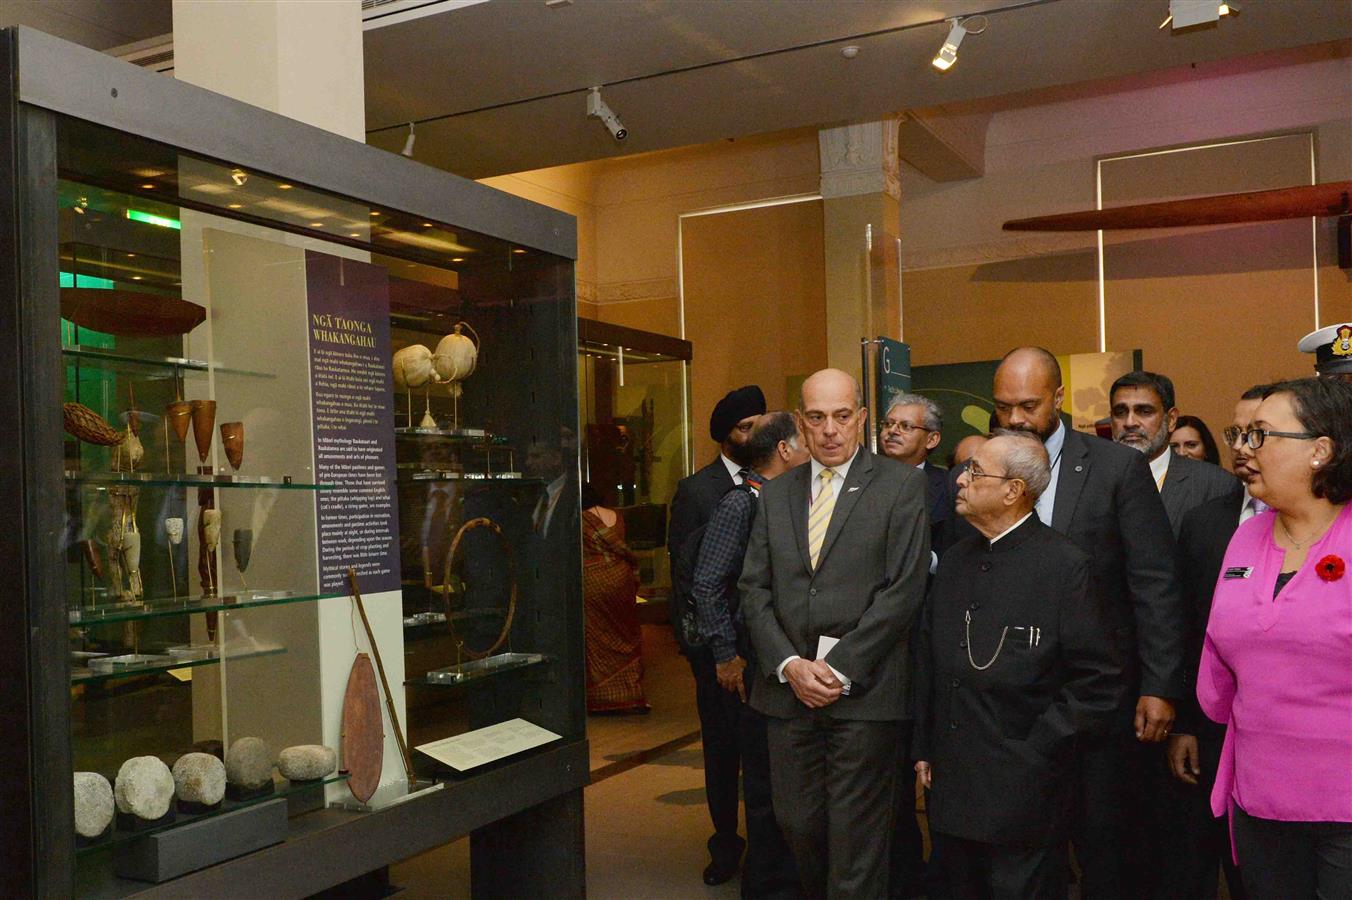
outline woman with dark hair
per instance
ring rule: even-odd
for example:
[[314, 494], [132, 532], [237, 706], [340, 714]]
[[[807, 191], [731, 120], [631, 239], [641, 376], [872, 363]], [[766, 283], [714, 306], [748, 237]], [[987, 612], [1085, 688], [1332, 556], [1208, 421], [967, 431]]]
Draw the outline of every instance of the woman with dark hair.
[[586, 688], [587, 710], [596, 713], [648, 712], [649, 708], [642, 688], [642, 635], [636, 607], [638, 580], [637, 560], [625, 544], [624, 522], [616, 511], [605, 506], [599, 493], [588, 483], [583, 483], [581, 493], [585, 625]]
[[1208, 625], [1197, 683], [1198, 699], [1207, 716], [1228, 726], [1211, 802], [1216, 815], [1230, 814], [1236, 857], [1248, 895], [1256, 900], [1296, 900], [1352, 897], [1352, 575], [1346, 571], [1352, 547], [1352, 387], [1326, 378], [1281, 382], [1269, 388], [1242, 439], [1252, 451], [1250, 494], [1272, 508], [1240, 525], [1227, 550]]
[[1198, 417], [1190, 415], [1179, 415], [1170, 437], [1170, 445], [1174, 453], [1220, 466], [1220, 458], [1218, 446], [1205, 423]]

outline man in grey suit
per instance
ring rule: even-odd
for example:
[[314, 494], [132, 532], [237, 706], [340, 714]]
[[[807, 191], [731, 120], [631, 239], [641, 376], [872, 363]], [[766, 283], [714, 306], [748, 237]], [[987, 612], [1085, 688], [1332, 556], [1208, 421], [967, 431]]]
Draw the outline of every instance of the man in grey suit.
[[807, 897], [875, 899], [886, 895], [900, 722], [911, 714], [906, 705], [909, 670], [908, 636], [923, 598], [930, 554], [925, 479], [918, 469], [875, 456], [859, 444], [864, 413], [857, 383], [844, 371], [829, 369], [812, 374], [803, 385], [797, 417], [812, 461], [764, 485], [739, 584], [742, 609], [763, 671], [752, 687], [751, 705], [767, 717], [775, 813], [793, 850]]
[[1161, 374], [1139, 370], [1120, 376], [1111, 387], [1109, 396], [1113, 440], [1144, 453], [1168, 516], [1174, 537], [1178, 537], [1184, 516], [1193, 508], [1214, 498], [1234, 493], [1241, 488], [1237, 479], [1218, 466], [1175, 454], [1170, 450], [1169, 439], [1178, 417], [1174, 387], [1171, 379]]

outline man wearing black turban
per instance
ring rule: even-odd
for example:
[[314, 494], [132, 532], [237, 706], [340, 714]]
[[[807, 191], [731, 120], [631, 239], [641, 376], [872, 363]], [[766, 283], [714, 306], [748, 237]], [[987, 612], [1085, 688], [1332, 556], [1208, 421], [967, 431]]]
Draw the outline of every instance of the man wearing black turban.
[[[706, 797], [715, 832], [708, 842], [711, 859], [702, 876], [706, 884], [719, 885], [737, 874], [745, 841], [738, 835], [740, 762], [735, 725], [724, 713], [723, 690], [718, 683], [714, 660], [707, 646], [683, 647], [695, 677], [697, 706], [701, 722], [705, 771]], [[728, 393], [715, 406], [710, 418], [710, 437], [720, 445], [720, 455], [703, 468], [680, 481], [671, 505], [667, 544], [675, 573], [686, 541], [706, 524], [724, 494], [742, 482], [741, 472], [746, 468], [745, 449], [759, 417], [767, 411], [763, 391], [756, 385], [746, 385]], [[674, 623], [678, 637], [682, 634], [679, 623]], [[673, 590], [682, 590], [682, 585], [673, 585]]]

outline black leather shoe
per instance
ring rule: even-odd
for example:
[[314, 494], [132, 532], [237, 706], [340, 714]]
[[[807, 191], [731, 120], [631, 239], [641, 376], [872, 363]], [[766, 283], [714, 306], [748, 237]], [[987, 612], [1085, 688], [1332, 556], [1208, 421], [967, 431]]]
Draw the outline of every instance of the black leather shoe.
[[720, 885], [728, 881], [738, 873], [738, 863], [725, 864], [713, 861], [703, 870], [703, 881], [706, 885], [713, 886]]

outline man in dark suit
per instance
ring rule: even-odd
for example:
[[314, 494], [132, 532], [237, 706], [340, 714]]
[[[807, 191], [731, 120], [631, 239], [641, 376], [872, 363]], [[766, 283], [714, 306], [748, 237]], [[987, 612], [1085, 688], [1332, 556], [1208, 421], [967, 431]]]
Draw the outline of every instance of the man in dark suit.
[[1201, 504], [1187, 513], [1181, 525], [1178, 552], [1178, 569], [1181, 592], [1191, 608], [1186, 660], [1188, 689], [1180, 705], [1176, 729], [1168, 741], [1167, 754], [1171, 771], [1177, 782], [1168, 797], [1161, 896], [1181, 900], [1213, 900], [1217, 894], [1217, 867], [1222, 866], [1232, 900], [1242, 900], [1246, 897], [1231, 851], [1227, 821], [1213, 817], [1209, 802], [1225, 734], [1225, 726], [1213, 722], [1199, 709], [1195, 692], [1196, 675], [1214, 590], [1230, 540], [1240, 523], [1262, 511], [1257, 500], [1248, 496], [1247, 483], [1254, 473], [1248, 466], [1253, 454], [1240, 437], [1249, 426], [1268, 386], [1259, 385], [1246, 392], [1237, 404], [1232, 425], [1225, 430], [1237, 479], [1234, 491]]
[[[952, 508], [947, 470], [929, 463], [929, 456], [942, 440], [942, 412], [934, 401], [921, 395], [903, 393], [893, 397], [880, 424], [880, 449], [884, 455], [901, 463], [917, 467], [927, 477], [926, 488], [931, 526], [931, 548], [933, 568], [941, 555], [944, 524]], [[894, 900], [924, 894], [924, 852], [923, 839], [916, 817], [916, 802], [910, 752], [912, 721], [903, 721], [894, 828], [892, 842], [888, 896]]]
[[1234, 493], [1239, 487], [1237, 480], [1218, 466], [1175, 454], [1170, 450], [1169, 439], [1178, 418], [1173, 382], [1166, 375], [1137, 370], [1119, 377], [1110, 388], [1111, 429], [1114, 440], [1143, 453], [1146, 456], [1176, 539], [1186, 512], [1213, 498]]
[[[994, 378], [995, 416], [1000, 427], [1029, 431], [1041, 437], [1051, 459], [1051, 483], [1035, 504], [1040, 519], [1071, 539], [1090, 559], [1091, 584], [1104, 597], [1116, 646], [1123, 654], [1123, 679], [1127, 692], [1110, 734], [1101, 739], [1082, 742], [1078, 770], [1080, 797], [1072, 834], [1084, 900], [1141, 897], [1150, 861], [1143, 858], [1139, 842], [1146, 811], [1141, 808], [1141, 769], [1149, 760], [1134, 744], [1163, 742], [1173, 724], [1174, 702], [1184, 694], [1183, 656], [1187, 614], [1175, 582], [1173, 533], [1144, 456], [1121, 445], [1067, 429], [1059, 417], [1065, 390], [1055, 356], [1041, 348], [1023, 347], [1006, 354]], [[949, 547], [961, 528], [971, 529], [960, 517], [950, 517]]]
[[798, 418], [812, 461], [764, 485], [739, 584], [742, 607], [763, 675], [752, 683], [751, 706], [767, 717], [774, 809], [797, 861], [806, 896], [875, 900], [886, 895], [900, 721], [908, 717], [909, 632], [922, 600], [930, 560], [924, 477], [915, 469], [875, 455], [859, 445], [863, 405], [854, 379], [845, 372], [829, 369], [811, 375], [803, 384]]
[[[719, 685], [714, 658], [707, 646], [685, 644], [686, 623], [674, 618], [682, 606], [672, 601], [673, 629], [692, 668], [696, 687], [697, 710], [700, 717], [707, 803], [715, 832], [707, 841], [711, 859], [702, 875], [706, 885], [722, 884], [737, 874], [745, 841], [738, 833], [740, 760], [735, 719], [727, 716], [723, 690]], [[716, 405], [710, 417], [710, 437], [719, 444], [720, 453], [712, 462], [679, 482], [672, 501], [668, 532], [668, 545], [673, 573], [692, 567], [679, 565], [682, 552], [694, 554], [698, 547], [686, 548], [687, 539], [707, 522], [724, 494], [743, 481], [747, 464], [746, 449], [759, 418], [766, 411], [765, 398], [758, 385], [746, 385], [728, 393]], [[691, 590], [691, 585], [673, 585], [673, 590]]]
[[985, 897], [1066, 900], [1066, 838], [1076, 799], [1071, 772], [1078, 739], [1104, 733], [1122, 702], [1121, 656], [1111, 640], [1107, 611], [1089, 576], [1090, 559], [1072, 542], [1038, 520], [1032, 506], [1050, 481], [1049, 459], [1039, 439], [1025, 432], [999, 432], [978, 451], [958, 481], [957, 511], [979, 530], [950, 549], [940, 564], [923, 616], [917, 660], [917, 771], [930, 791], [928, 811], [932, 841], [955, 900], [981, 900]]

